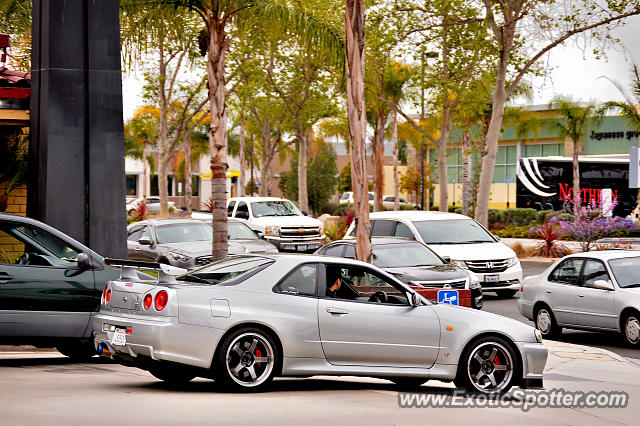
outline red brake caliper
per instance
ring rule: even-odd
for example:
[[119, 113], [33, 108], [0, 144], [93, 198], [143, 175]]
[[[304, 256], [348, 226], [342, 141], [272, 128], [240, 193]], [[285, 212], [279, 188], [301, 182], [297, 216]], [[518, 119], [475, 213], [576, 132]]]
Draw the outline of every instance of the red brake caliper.
[[496, 365], [500, 365], [501, 364], [499, 359], [497, 355], [494, 358], [494, 362]]
[[[256, 353], [257, 357], [262, 357], [261, 351], [258, 349], [257, 348]], [[257, 363], [258, 366], [262, 366], [261, 365], [260, 361], [259, 363]]]

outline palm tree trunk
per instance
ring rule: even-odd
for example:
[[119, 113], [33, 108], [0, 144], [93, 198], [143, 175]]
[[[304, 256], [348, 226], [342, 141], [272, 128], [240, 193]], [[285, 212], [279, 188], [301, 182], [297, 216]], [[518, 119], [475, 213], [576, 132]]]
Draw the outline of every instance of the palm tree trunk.
[[382, 211], [383, 209], [382, 200], [384, 188], [384, 140], [385, 118], [383, 114], [378, 114], [376, 122], [376, 128], [373, 139], [374, 143], [373, 146], [374, 168], [374, 211]]
[[397, 124], [397, 111], [394, 107], [392, 114], [392, 132], [393, 154], [393, 164], [394, 186], [394, 211], [398, 211], [400, 209], [399, 204], [399, 187], [398, 164], [398, 147]]
[[307, 173], [308, 140], [307, 135], [299, 123], [296, 134], [298, 141], [298, 202], [300, 210], [304, 212], [309, 212], [308, 200]]
[[240, 124], [239, 147], [239, 156], [240, 168], [239, 185], [238, 196], [242, 197], [245, 196], [245, 187], [246, 183], [245, 170], [245, 162], [246, 164], [245, 155], [245, 143], [246, 145], [245, 136], [245, 126], [244, 115], [241, 111], [240, 118]]
[[228, 238], [226, 196], [226, 172], [228, 167], [227, 158], [226, 122], [225, 105], [225, 77], [224, 72], [225, 56], [229, 43], [224, 30], [224, 24], [216, 15], [209, 17], [212, 21], [208, 22], [209, 36], [207, 70], [210, 100], [210, 123], [209, 142], [211, 158], [211, 186], [213, 239], [212, 244], [212, 259], [215, 261], [226, 257], [228, 252]]
[[347, 107], [349, 126], [349, 140], [351, 152], [352, 187], [354, 194], [355, 219], [357, 228], [356, 237], [356, 259], [367, 262], [371, 262], [371, 254], [370, 227], [365, 147], [366, 127], [366, 122], [364, 98], [364, 63], [365, 31], [364, 0], [346, 0], [345, 26], [346, 34], [346, 59]]
[[167, 144], [168, 130], [167, 126], [168, 104], [166, 96], [165, 86], [167, 77], [163, 42], [159, 46], [159, 78], [160, 83], [159, 92], [159, 116], [158, 151], [158, 188], [160, 200], [160, 215], [168, 215], [168, 171]]
[[192, 191], [191, 162], [191, 139], [189, 134], [185, 141], [185, 194], [187, 213], [190, 216], [192, 213]]
[[572, 157], [573, 175], [573, 194], [574, 212], [577, 213], [581, 205], [580, 188], [579, 160], [580, 147], [578, 141], [573, 141], [573, 153]]

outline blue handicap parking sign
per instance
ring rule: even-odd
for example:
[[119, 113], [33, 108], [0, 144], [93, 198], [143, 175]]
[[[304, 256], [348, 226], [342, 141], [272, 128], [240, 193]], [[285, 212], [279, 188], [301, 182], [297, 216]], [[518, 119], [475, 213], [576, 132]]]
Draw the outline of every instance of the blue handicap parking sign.
[[456, 290], [439, 290], [438, 293], [438, 297], [437, 301], [440, 303], [456, 305], [459, 305], [459, 298], [458, 291]]

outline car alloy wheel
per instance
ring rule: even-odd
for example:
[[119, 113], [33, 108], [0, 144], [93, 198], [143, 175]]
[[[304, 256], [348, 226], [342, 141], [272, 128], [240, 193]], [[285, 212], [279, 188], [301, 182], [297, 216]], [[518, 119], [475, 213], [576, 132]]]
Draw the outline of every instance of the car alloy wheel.
[[226, 374], [223, 381], [238, 389], [252, 389], [256, 390], [267, 384], [273, 377], [277, 358], [275, 346], [271, 338], [262, 331], [255, 329], [245, 329], [230, 336], [223, 345], [224, 361], [220, 367], [224, 368]]
[[461, 384], [468, 390], [472, 392], [491, 393], [506, 393], [514, 383], [518, 369], [517, 360], [515, 353], [507, 341], [499, 337], [490, 336], [480, 339], [468, 348], [460, 361], [456, 383]]
[[535, 321], [536, 327], [541, 333], [544, 338], [549, 338], [560, 334], [561, 330], [557, 325], [554, 317], [551, 310], [545, 306], [538, 308], [535, 312]]
[[624, 334], [628, 343], [635, 346], [640, 342], [640, 322], [636, 315], [631, 315], [626, 318], [624, 325]]

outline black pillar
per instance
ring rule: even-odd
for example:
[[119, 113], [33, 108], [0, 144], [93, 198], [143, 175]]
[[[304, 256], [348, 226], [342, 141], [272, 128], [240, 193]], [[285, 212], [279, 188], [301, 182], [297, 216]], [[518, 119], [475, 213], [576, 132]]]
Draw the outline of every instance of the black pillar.
[[125, 186], [121, 72], [120, 61], [119, 0], [33, 0], [33, 29], [31, 116], [30, 177], [28, 189], [28, 215], [57, 228], [87, 245], [102, 255], [114, 257], [126, 257], [126, 243]]

